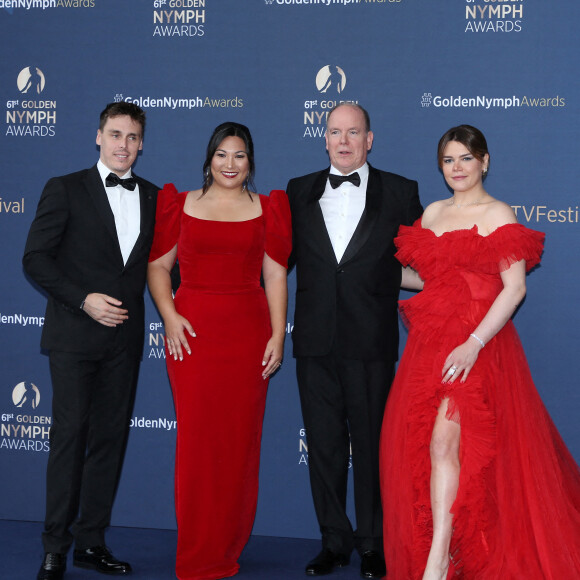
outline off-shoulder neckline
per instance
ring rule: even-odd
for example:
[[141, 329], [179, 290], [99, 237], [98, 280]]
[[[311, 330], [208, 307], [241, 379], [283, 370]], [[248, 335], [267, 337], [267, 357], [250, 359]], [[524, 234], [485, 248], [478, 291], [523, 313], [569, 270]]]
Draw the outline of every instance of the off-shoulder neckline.
[[453, 230], [448, 231], [438, 235], [432, 230], [423, 226], [421, 221], [419, 219], [419, 225], [422, 230], [432, 233], [435, 238], [441, 238], [447, 235], [456, 233], [461, 232], [471, 232], [481, 238], [487, 238], [493, 235], [500, 230], [509, 226], [517, 226], [522, 225], [516, 222], [507, 223], [497, 227], [497, 228], [488, 234], [484, 235], [480, 234], [476, 223], [472, 228], [465, 228]]

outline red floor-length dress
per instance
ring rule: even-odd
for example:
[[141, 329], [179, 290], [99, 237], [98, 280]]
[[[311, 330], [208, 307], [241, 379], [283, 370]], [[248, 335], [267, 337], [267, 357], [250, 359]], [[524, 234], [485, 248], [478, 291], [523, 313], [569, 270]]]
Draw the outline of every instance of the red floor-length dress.
[[450, 549], [451, 563], [448, 577], [469, 580], [571, 580], [580, 578], [580, 472], [550, 418], [534, 386], [520, 340], [511, 320], [482, 350], [466, 382], [441, 385], [441, 372], [446, 356], [467, 339], [485, 315], [502, 287], [500, 272], [524, 258], [528, 270], [540, 261], [544, 235], [518, 224], [503, 225], [487, 236], [480, 236], [477, 229], [453, 231], [437, 236], [418, 222], [412, 227], [402, 227], [396, 240], [399, 261], [416, 269], [425, 282], [424, 290], [399, 305], [410, 332], [386, 408], [381, 439], [381, 486], [384, 514], [384, 538], [388, 580], [413, 580], [422, 578], [431, 542], [430, 473], [429, 445], [437, 410], [443, 398], [450, 397], [448, 417], [461, 423], [459, 492], [453, 505], [453, 535]]
[[188, 338], [192, 353], [179, 362], [167, 355], [167, 368], [173, 392], [177, 419], [177, 439], [175, 477], [175, 497], [178, 532], [176, 571], [179, 580], [206, 579], [210, 580], [232, 576], [240, 569], [237, 561], [250, 535], [256, 511], [261, 434], [268, 381], [262, 378], [262, 358], [271, 333], [268, 305], [260, 281], [264, 253], [285, 267], [291, 247], [290, 211], [284, 191], [273, 191], [270, 196], [259, 196], [262, 212], [261, 217], [239, 222], [226, 222], [198, 219], [183, 213], [183, 206], [187, 192], [179, 193], [170, 183], [159, 194], [155, 239], [150, 260], [156, 259], [178, 244], [178, 257], [182, 282], [174, 298], [177, 311], [188, 319], [196, 332], [196, 338]]

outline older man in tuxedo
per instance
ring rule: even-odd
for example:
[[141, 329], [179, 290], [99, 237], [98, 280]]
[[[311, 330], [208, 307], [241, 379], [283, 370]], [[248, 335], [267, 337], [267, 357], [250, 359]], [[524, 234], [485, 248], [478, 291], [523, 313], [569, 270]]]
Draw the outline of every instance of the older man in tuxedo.
[[[411, 225], [422, 213], [416, 182], [374, 168], [366, 162], [373, 140], [368, 113], [356, 103], [341, 103], [330, 112], [327, 119], [326, 146], [331, 164], [330, 168], [291, 180], [287, 188], [293, 221], [293, 252], [291, 260], [296, 264], [297, 283], [293, 344], [302, 410], [308, 445], [310, 479], [315, 509], [322, 536], [322, 551], [306, 566], [306, 575], [329, 574], [335, 567], [347, 565], [354, 547], [361, 555], [361, 575], [365, 578], [379, 578], [385, 575], [382, 541], [382, 513], [379, 486], [378, 448], [382, 417], [398, 354], [398, 325], [397, 302], [401, 280], [401, 265], [396, 261], [393, 241], [401, 224]], [[355, 532], [346, 513], [347, 482], [350, 448], [352, 452], [356, 522]]]
[[100, 158], [93, 168], [50, 179], [45, 186], [27, 240], [23, 262], [26, 273], [49, 295], [41, 346], [48, 351], [53, 390], [50, 448], [47, 471], [46, 516], [43, 537], [45, 556], [37, 576], [38, 580], [60, 580], [65, 573], [67, 552], [75, 541], [73, 565], [109, 574], [129, 574], [132, 566], [116, 559], [105, 546], [104, 529], [109, 525], [112, 507], [122, 465], [144, 340], [144, 290], [148, 257], [152, 241], [156, 206], [157, 186], [131, 173], [132, 167], [143, 144], [145, 113], [135, 105], [121, 102], [108, 105], [101, 114], [96, 142], [100, 147]]

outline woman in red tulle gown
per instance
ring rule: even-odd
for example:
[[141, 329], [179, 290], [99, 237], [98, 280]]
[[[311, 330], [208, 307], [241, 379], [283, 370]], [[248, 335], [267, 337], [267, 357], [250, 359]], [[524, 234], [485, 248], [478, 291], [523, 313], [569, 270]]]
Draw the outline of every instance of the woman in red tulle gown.
[[[216, 128], [208, 145], [203, 190], [179, 193], [173, 185], [166, 185], [159, 195], [155, 236], [148, 273], [149, 288], [164, 321], [168, 372], [173, 392], [177, 419], [175, 494], [178, 535], [176, 574], [180, 580], [206, 579], [211, 580], [233, 576], [239, 569], [238, 559], [250, 535], [256, 510], [261, 433], [269, 377], [281, 364], [285, 334], [287, 297], [286, 264], [292, 246], [289, 205], [284, 191], [274, 191], [267, 197], [250, 191], [254, 170], [253, 147], [249, 129], [236, 123], [224, 123]], [[180, 266], [181, 283], [173, 300], [169, 273], [177, 258]], [[265, 289], [259, 285], [262, 274]]]
[[409, 328], [409, 336], [387, 404], [381, 439], [381, 482], [384, 517], [384, 545], [389, 580], [441, 580], [452, 577], [473, 580], [563, 580], [580, 578], [580, 471], [555, 428], [533, 384], [521, 344], [510, 318], [525, 294], [525, 272], [540, 262], [544, 235], [517, 224], [512, 208], [487, 194], [482, 183], [490, 161], [484, 136], [474, 127], [464, 125], [448, 130], [439, 143], [439, 164], [454, 196], [431, 204], [414, 227], [402, 227], [396, 240], [398, 258], [404, 266], [403, 286], [423, 290], [400, 304], [401, 314]]

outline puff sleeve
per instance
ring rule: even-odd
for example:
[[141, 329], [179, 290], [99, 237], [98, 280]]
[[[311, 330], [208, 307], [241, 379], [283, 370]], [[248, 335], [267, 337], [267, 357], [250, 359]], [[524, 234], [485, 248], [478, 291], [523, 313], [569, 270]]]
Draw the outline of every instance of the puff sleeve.
[[272, 190], [268, 199], [267, 206], [265, 212], [265, 225], [266, 229], [265, 240], [265, 252], [275, 261], [286, 268], [292, 245], [291, 218], [289, 203], [286, 193], [282, 190]]
[[156, 260], [171, 250], [176, 244], [178, 240], [180, 228], [181, 216], [187, 192], [179, 193], [174, 185], [170, 183], [164, 185], [163, 189], [159, 191], [157, 203], [154, 237], [152, 247], [149, 258], [149, 262]]

